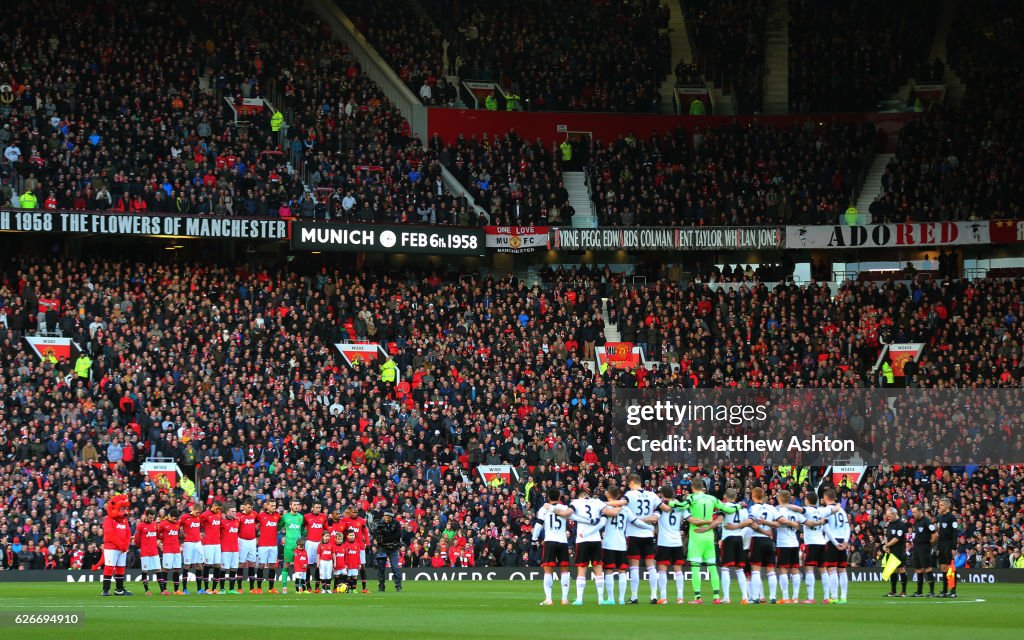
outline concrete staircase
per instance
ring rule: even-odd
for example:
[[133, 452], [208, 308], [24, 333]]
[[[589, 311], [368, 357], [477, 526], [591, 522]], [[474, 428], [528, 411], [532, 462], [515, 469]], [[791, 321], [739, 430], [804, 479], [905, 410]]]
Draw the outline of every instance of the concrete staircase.
[[935, 35], [929, 55], [929, 60], [940, 59], [945, 65], [946, 103], [954, 107], [959, 107], [966, 91], [966, 86], [961, 80], [958, 75], [949, 65], [947, 54], [947, 40], [960, 0], [944, 0], [941, 8]]
[[571, 221], [571, 226], [577, 228], [597, 228], [596, 212], [591, 199], [591, 193], [586, 181], [586, 174], [581, 171], [569, 171], [562, 174], [564, 186], [568, 193], [569, 203], [576, 212]]
[[856, 203], [861, 224], [869, 224], [872, 220], [868, 209], [876, 197], [883, 192], [882, 179], [886, 167], [895, 154], [890, 153], [875, 155], [870, 166]]
[[788, 0], [772, 0], [766, 31], [766, 41], [764, 67], [765, 71], [765, 87], [763, 101], [763, 113], [770, 115], [788, 114], [789, 104], [788, 71], [789, 36], [789, 11]]
[[621, 334], [618, 329], [617, 325], [611, 325], [609, 322], [609, 315], [608, 311], [609, 305], [609, 298], [602, 298], [602, 310], [604, 322], [604, 336], [607, 342], [621, 342]]
[[693, 53], [681, 6], [677, 0], [668, 0], [663, 3], [669, 10], [670, 72], [668, 76], [662, 83], [660, 89], [662, 114], [676, 114], [674, 90], [676, 82], [675, 67], [681, 61], [688, 65], [693, 64]]

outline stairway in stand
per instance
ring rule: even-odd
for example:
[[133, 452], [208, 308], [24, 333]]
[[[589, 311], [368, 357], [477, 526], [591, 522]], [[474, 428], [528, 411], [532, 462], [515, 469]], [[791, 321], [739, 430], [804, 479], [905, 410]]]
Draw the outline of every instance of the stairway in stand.
[[669, 74], [662, 83], [660, 88], [661, 102], [660, 113], [665, 114], [675, 114], [676, 110], [674, 98], [676, 80], [675, 67], [681, 61], [685, 64], [689, 65], [693, 63], [692, 47], [678, 0], [669, 0], [663, 3], [669, 10], [669, 35], [670, 45]]
[[876, 196], [880, 195], [883, 189], [882, 182], [886, 167], [895, 154], [878, 154], [874, 156], [857, 200], [856, 205], [859, 215], [859, 224], [871, 224], [871, 219], [869, 208]]
[[788, 0], [772, 0], [771, 10], [769, 14], [766, 35], [765, 58], [764, 62], [765, 78], [763, 105], [763, 112], [768, 115], [783, 115], [789, 112], [788, 64], [789, 44], [789, 21], [790, 17]]
[[562, 174], [564, 186], [568, 193], [569, 203], [576, 212], [571, 221], [571, 226], [577, 228], [597, 228], [596, 212], [591, 199], [591, 193], [586, 181], [585, 173], [581, 171], [567, 171]]

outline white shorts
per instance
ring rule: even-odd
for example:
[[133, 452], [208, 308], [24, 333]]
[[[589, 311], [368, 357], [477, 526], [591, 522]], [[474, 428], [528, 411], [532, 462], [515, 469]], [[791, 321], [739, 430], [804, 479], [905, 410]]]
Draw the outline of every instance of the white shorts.
[[155, 572], [161, 571], [160, 557], [157, 554], [152, 556], [142, 556], [140, 559], [142, 572]]
[[182, 550], [183, 563], [187, 566], [192, 565], [200, 565], [204, 564], [203, 547], [201, 543], [197, 542], [186, 542], [183, 543]]
[[181, 569], [182, 565], [182, 553], [164, 553], [162, 557], [162, 562], [163, 568], [168, 570]]
[[359, 570], [357, 569], [348, 569], [347, 571], [347, 575], [351, 577], [355, 577], [359, 575]]
[[347, 569], [343, 568], [336, 568], [334, 572], [334, 576], [336, 577], [341, 576], [346, 576], [347, 574]]
[[265, 565], [276, 565], [278, 558], [278, 550], [277, 546], [259, 546], [257, 553], [258, 563]]
[[255, 539], [249, 540], [243, 539], [239, 539], [239, 563], [256, 563], [258, 560], [257, 548]]
[[104, 557], [104, 565], [110, 567], [126, 567], [126, 562], [127, 554], [126, 552], [114, 549], [103, 549]]
[[217, 545], [203, 545], [203, 555], [206, 565], [221, 565], [221, 547], [218, 543]]
[[365, 550], [360, 550], [359, 555], [360, 560], [360, 565], [365, 565], [366, 563], [366, 559]]
[[314, 559], [319, 556], [318, 551], [320, 542], [316, 542], [308, 540], [305, 542], [304, 549], [309, 559]]
[[317, 567], [318, 565], [318, 574], [321, 578], [330, 577], [333, 573], [333, 562], [329, 561], [319, 561]]
[[237, 569], [239, 566], [239, 552], [231, 552], [221, 551], [221, 564], [224, 569]]
[[305, 580], [306, 578], [306, 572], [304, 571], [302, 572], [297, 572], [293, 574], [293, 580]]

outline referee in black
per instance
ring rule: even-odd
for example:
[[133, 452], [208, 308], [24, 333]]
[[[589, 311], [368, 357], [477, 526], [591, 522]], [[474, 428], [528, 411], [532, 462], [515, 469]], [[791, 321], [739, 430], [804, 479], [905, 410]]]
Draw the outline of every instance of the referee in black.
[[[891, 589], [885, 597], [906, 597], [906, 592], [908, 579], [906, 572], [906, 536], [908, 528], [905, 522], [900, 518], [898, 510], [894, 507], [889, 507], [886, 513], [885, 540], [883, 547], [886, 552], [899, 558], [901, 564], [890, 577]], [[896, 588], [898, 580], [901, 584], [902, 588], [901, 594], [897, 595]]]
[[[950, 498], [942, 498], [938, 505], [938, 516], [936, 520], [938, 560], [939, 569], [942, 574], [942, 593], [936, 597], [943, 598], [957, 598], [955, 570], [955, 558], [954, 553], [959, 532], [959, 522], [957, 518], [952, 512], [952, 504]], [[951, 580], [947, 580], [946, 575], [952, 569], [953, 576]]]
[[926, 515], [920, 505], [915, 505], [912, 510], [914, 519], [913, 526], [913, 543], [911, 565], [916, 575], [917, 587], [916, 593], [912, 597], [918, 598], [923, 597], [923, 584], [926, 579], [929, 585], [929, 598], [935, 597], [935, 581], [934, 564], [932, 560], [932, 550], [938, 539], [936, 527]]

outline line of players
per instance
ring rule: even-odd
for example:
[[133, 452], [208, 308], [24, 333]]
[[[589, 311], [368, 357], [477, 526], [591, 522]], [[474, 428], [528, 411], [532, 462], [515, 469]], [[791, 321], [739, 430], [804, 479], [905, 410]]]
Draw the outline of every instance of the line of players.
[[[666, 485], [657, 493], [643, 489], [639, 475], [628, 475], [625, 495], [616, 485], [607, 488], [604, 501], [593, 497], [583, 488], [568, 505], [562, 504], [560, 492], [554, 488], [547, 493], [548, 502], [537, 511], [533, 534], [535, 543], [543, 537], [544, 600], [540, 605], [551, 605], [555, 574], [559, 572], [562, 604], [568, 604], [571, 577], [569, 569], [568, 520], [577, 522], [575, 561], [577, 569], [575, 605], [583, 605], [588, 566], [592, 568], [600, 605], [638, 604], [641, 562], [646, 566], [652, 604], [667, 604], [668, 575], [674, 578], [678, 605], [684, 603], [684, 565], [690, 563], [693, 597], [689, 604], [702, 604], [701, 568], [709, 574], [715, 604], [729, 604], [732, 578], [738, 583], [742, 603], [814, 603], [816, 581], [822, 582], [823, 602], [845, 604], [848, 590], [847, 562], [850, 523], [832, 488], [824, 490], [820, 506], [817, 495], [808, 491], [801, 506], [793, 504], [791, 492], [779, 491], [777, 507], [767, 503], [763, 488], [752, 488], [749, 505], [738, 502], [736, 489], [727, 489], [724, 502], [706, 494], [702, 479], [693, 479], [691, 495], [677, 501], [674, 489]], [[721, 575], [719, 571], [715, 529], [721, 532]], [[683, 548], [682, 523], [689, 523], [688, 544]], [[803, 535], [805, 558], [801, 566], [799, 531]], [[763, 589], [762, 574], [768, 579], [768, 593]], [[799, 599], [802, 582], [806, 592], [806, 600]], [[618, 600], [616, 602], [614, 584], [618, 577]]]
[[[287, 593], [287, 581], [290, 570], [298, 592], [355, 590], [357, 577], [362, 579], [362, 592], [367, 594], [365, 569], [366, 551], [370, 537], [366, 522], [354, 507], [327, 515], [320, 504], [314, 504], [309, 513], [301, 514], [302, 503], [292, 500], [289, 512], [279, 513], [276, 500], [267, 499], [258, 513], [251, 501], [242, 502], [241, 509], [214, 501], [205, 512], [199, 503], [192, 504], [188, 513], [180, 515], [173, 509], [162, 510], [160, 514], [152, 507], [145, 509], [132, 541], [139, 548], [145, 593], [150, 596], [150, 578], [157, 580], [161, 595], [188, 595], [189, 573], [195, 574], [197, 594], [241, 594], [247, 580], [250, 594], [262, 594], [265, 581], [268, 594], [280, 593], [275, 587], [279, 548], [283, 549], [282, 593]], [[173, 592], [168, 589], [168, 582], [173, 583]]]

